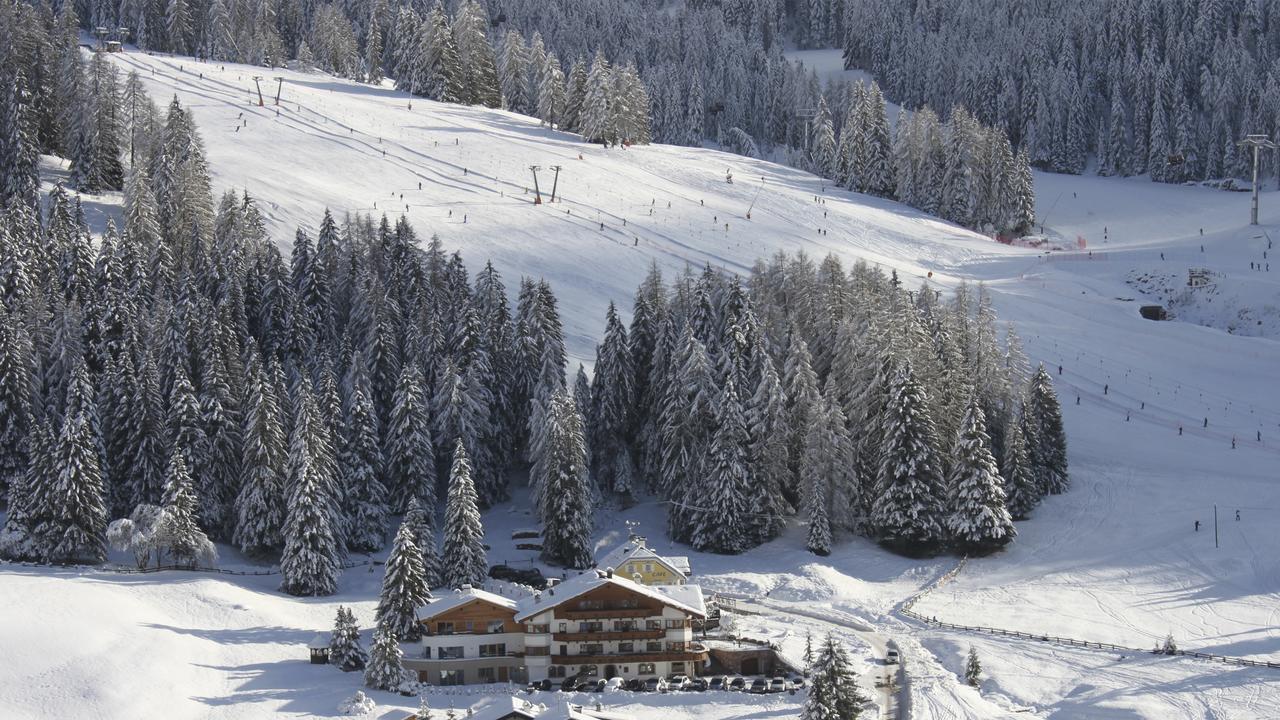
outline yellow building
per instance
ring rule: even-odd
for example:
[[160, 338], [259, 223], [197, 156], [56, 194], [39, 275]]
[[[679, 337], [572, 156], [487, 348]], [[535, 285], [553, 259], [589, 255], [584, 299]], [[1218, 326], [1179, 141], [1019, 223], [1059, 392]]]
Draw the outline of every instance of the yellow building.
[[613, 569], [616, 574], [639, 584], [650, 586], [665, 585], [684, 585], [691, 575], [690, 564], [687, 556], [662, 556], [647, 547], [646, 539], [642, 536], [632, 535], [628, 541], [605, 556], [597, 562], [597, 567]]

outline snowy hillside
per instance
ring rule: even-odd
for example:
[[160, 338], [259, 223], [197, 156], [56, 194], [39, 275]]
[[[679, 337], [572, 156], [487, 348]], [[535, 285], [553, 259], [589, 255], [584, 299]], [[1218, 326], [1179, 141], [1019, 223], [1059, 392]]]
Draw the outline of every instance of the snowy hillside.
[[[1074, 487], [1044, 502], [1005, 553], [969, 562], [958, 576], [920, 599], [915, 611], [938, 619], [1146, 648], [1171, 632], [1182, 647], [1280, 663], [1280, 529], [1273, 517], [1280, 504], [1280, 391], [1274, 383], [1280, 348], [1276, 340], [1226, 334], [1209, 321], [1156, 323], [1139, 318], [1131, 274], [1173, 273], [1200, 265], [1242, 275], [1262, 250], [1246, 224], [1248, 196], [1127, 180], [1037, 175], [1038, 213], [1049, 236], [1087, 243], [1087, 251], [1049, 255], [1002, 245], [899, 204], [840, 191], [804, 172], [714, 151], [662, 146], [603, 149], [510, 113], [445, 105], [319, 75], [282, 71], [281, 105], [273, 106], [274, 81], [263, 80], [266, 107], [258, 107], [252, 79], [261, 69], [126, 52], [114, 61], [140, 74], [157, 102], [174, 96], [193, 110], [207, 146], [216, 191], [245, 188], [262, 202], [274, 238], [286, 243], [297, 226], [313, 229], [323, 211], [405, 214], [423, 239], [434, 233], [475, 268], [490, 258], [509, 280], [528, 274], [550, 280], [560, 300], [570, 354], [590, 363], [609, 299], [628, 310], [633, 290], [653, 261], [671, 270], [710, 263], [737, 272], [778, 251], [860, 258], [896, 270], [910, 288], [929, 273], [944, 286], [962, 279], [989, 283], [1002, 318], [1015, 322], [1032, 358], [1049, 366], [1063, 403]], [[0, 716], [30, 718], [87, 712], [106, 717], [194, 717], [331, 716], [360, 678], [305, 663], [305, 643], [327, 629], [338, 604], [354, 606], [363, 627], [370, 626], [380, 573], [350, 568], [333, 598], [298, 600], [277, 593], [278, 579], [167, 573], [141, 576], [0, 566], [0, 604], [22, 623], [2, 623]], [[956, 557], [909, 561], [861, 539], [843, 539], [827, 559], [805, 552], [802, 528], [741, 557], [687, 553], [703, 587], [759, 601], [772, 615], [743, 619], [742, 632], [769, 637], [796, 654], [806, 633], [835, 632], [853, 643], [862, 670], [875, 672], [873, 644], [892, 637], [904, 651], [913, 718], [1002, 717], [1264, 718], [1280, 716], [1280, 671], [1143, 655], [1121, 659], [1114, 653], [923, 629], [896, 614], [901, 605], [955, 566]], [[683, 696], [647, 695], [613, 700], [643, 718], [783, 718], [797, 713], [794, 698], [734, 696], [700, 705]], [[484, 516], [491, 560], [528, 560], [508, 539], [511, 530], [533, 524], [521, 502], [496, 507]], [[619, 541], [623, 520], [634, 520], [655, 540], [663, 536], [666, 516], [657, 504], [644, 503], [624, 513], [602, 513], [595, 524], [601, 545]], [[1254, 270], [1244, 303], [1275, 303], [1280, 263], [1274, 275]], [[982, 695], [962, 683], [963, 656], [972, 643], [987, 666]], [[535, 205], [530, 165], [538, 165], [541, 193], [549, 198], [554, 165], [561, 166], [556, 202]], [[388, 719], [413, 706], [411, 699], [374, 692]], [[1264, 196], [1264, 227], [1275, 237], [1280, 207]], [[90, 213], [112, 213], [113, 197], [87, 204]], [[223, 567], [249, 567], [231, 552]]]

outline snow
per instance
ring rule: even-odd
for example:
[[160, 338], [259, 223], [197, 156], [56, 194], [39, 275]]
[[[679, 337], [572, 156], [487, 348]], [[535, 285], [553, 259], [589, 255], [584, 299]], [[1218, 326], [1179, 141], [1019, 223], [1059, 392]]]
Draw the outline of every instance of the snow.
[[[910, 287], [929, 271], [943, 287], [962, 279], [987, 281], [1001, 318], [1014, 321], [1032, 359], [1047, 364], [1062, 401], [1073, 487], [1041, 504], [1006, 551], [969, 562], [958, 576], [918, 601], [916, 611], [948, 621], [1054, 634], [1146, 648], [1169, 633], [1185, 648], [1280, 662], [1280, 526], [1273, 519], [1280, 502], [1280, 390], [1273, 381], [1280, 354], [1273, 323], [1252, 337], [1224, 332], [1245, 308], [1267, 319], [1280, 276], [1248, 269], [1269, 237], [1280, 237], [1280, 195], [1264, 193], [1261, 228], [1248, 227], [1248, 195], [1128, 179], [1035, 175], [1045, 236], [1083, 251], [1046, 254], [998, 244], [895, 203], [832, 190], [807, 173], [709, 150], [658, 146], [605, 150], [507, 113], [433, 104], [390, 91], [286, 70], [281, 112], [249, 101], [253, 68], [126, 53], [112, 59], [140, 73], [158, 102], [175, 94], [196, 111], [218, 190], [245, 187], [262, 201], [274, 236], [286, 241], [297, 224], [313, 229], [324, 207], [378, 213], [404, 207], [422, 239], [435, 232], [474, 269], [491, 257], [511, 287], [522, 273], [547, 278], [556, 289], [572, 357], [590, 364], [610, 298], [624, 308], [651, 261], [671, 270], [709, 262], [739, 272], [773, 251], [834, 252], [896, 269]], [[362, 567], [344, 571], [334, 597], [298, 599], [277, 592], [278, 578], [164, 573], [141, 575], [0, 565], [0, 604], [11, 621], [0, 623], [0, 717], [94, 716], [199, 718], [329, 715], [362, 684], [359, 674], [309, 664], [306, 643], [329, 630], [339, 603], [354, 608], [366, 647], [382, 572]], [[623, 513], [603, 509], [596, 518], [597, 548], [624, 542], [625, 520], [635, 520], [660, 555], [686, 555], [703, 590], [763, 599], [767, 615], [738, 617], [740, 633], [778, 642], [788, 657], [798, 657], [806, 630], [816, 637], [832, 631], [852, 646], [867, 688], [880, 638], [891, 637], [903, 652], [914, 718], [1052, 717], [1056, 718], [1278, 717], [1278, 671], [1143, 654], [1119, 659], [1116, 653], [922, 629], [898, 618], [896, 608], [955, 566], [956, 558], [913, 560], [891, 555], [862, 539], [839, 538], [827, 559], [805, 553], [801, 525], [747, 555], [723, 557], [690, 551], [666, 541], [664, 507], [645, 501]], [[791, 696], [608, 694], [610, 710], [671, 720], [795, 716], [799, 700]], [[1136, 311], [1150, 300], [1126, 282], [1136, 274], [1182, 277], [1189, 266], [1220, 272], [1215, 298], [1178, 311], [1181, 322], [1147, 322]], [[536, 524], [519, 500], [484, 514], [489, 561], [537, 565], [532, 552], [517, 550], [510, 531]], [[528, 165], [563, 165], [556, 204], [532, 205]], [[964, 655], [972, 643], [986, 668], [982, 694], [962, 684]], [[416, 699], [369, 690], [387, 718], [416, 709]], [[85, 198], [97, 228], [119, 199]], [[433, 693], [432, 707], [471, 705], [474, 694]], [[244, 567], [235, 552], [223, 547], [224, 567]]]

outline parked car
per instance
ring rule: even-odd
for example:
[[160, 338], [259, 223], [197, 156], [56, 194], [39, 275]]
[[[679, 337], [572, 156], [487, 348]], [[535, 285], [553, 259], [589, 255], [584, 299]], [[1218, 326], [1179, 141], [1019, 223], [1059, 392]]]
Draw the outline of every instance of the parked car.
[[625, 682], [625, 686], [627, 690], [635, 692], [641, 692], [646, 690], [644, 680], [640, 678], [633, 678]]
[[806, 687], [806, 683], [805, 678], [801, 675], [793, 675], [790, 679], [790, 684], [793, 689], [802, 689]]
[[625, 689], [627, 682], [623, 677], [614, 677], [607, 680], [605, 689], [608, 691], [616, 691]]
[[658, 691], [662, 692], [666, 692], [666, 682], [660, 678], [656, 677], [650, 677], [645, 682], [645, 691], [652, 692]]
[[579, 676], [567, 676], [560, 684], [560, 690], [566, 692], [572, 692], [576, 690], [579, 682]]
[[550, 691], [555, 689], [555, 685], [551, 679], [544, 679], [543, 680], [531, 683], [529, 686], [529, 691]]
[[684, 690], [690, 681], [687, 675], [681, 674], [672, 674], [667, 680], [669, 688], [672, 691]]
[[744, 691], [747, 687], [747, 682], [745, 678], [741, 676], [736, 676], [729, 682], [729, 689], [732, 691]]
[[769, 681], [763, 678], [755, 678], [751, 683], [748, 689], [748, 692], [754, 694], [763, 694], [767, 692], [769, 687]]
[[609, 680], [601, 678], [589, 682], [588, 684], [587, 691], [599, 693], [606, 691]]
[[787, 691], [787, 683], [785, 679], [780, 677], [775, 677], [769, 684], [769, 692], [774, 693], [781, 693]]
[[717, 691], [727, 690], [728, 678], [724, 676], [715, 676], [710, 679], [708, 690]]
[[703, 678], [693, 678], [684, 689], [693, 691], [704, 692], [708, 690], [709, 684], [707, 680]]
[[891, 665], [898, 664], [900, 659], [898, 650], [894, 649], [888, 649], [886, 653], [885, 665]]

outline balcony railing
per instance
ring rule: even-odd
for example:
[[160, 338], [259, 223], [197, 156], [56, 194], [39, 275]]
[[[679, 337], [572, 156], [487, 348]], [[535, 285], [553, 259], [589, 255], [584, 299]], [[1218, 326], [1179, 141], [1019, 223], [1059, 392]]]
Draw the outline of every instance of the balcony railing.
[[657, 662], [675, 661], [696, 662], [705, 662], [708, 658], [707, 648], [699, 643], [689, 643], [684, 651], [669, 650], [660, 652], [639, 651], [630, 653], [616, 653], [561, 655], [552, 655], [552, 663], [556, 665]]
[[552, 633], [553, 641], [562, 642], [603, 641], [660, 639], [666, 636], [666, 631], [661, 629], [651, 630], [636, 629], [638, 630], [614, 631], [605, 630], [590, 632], [562, 632]]

